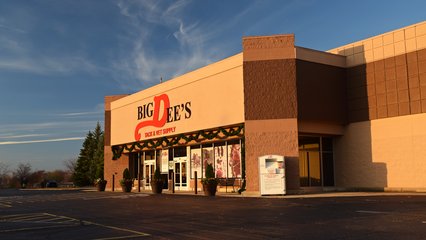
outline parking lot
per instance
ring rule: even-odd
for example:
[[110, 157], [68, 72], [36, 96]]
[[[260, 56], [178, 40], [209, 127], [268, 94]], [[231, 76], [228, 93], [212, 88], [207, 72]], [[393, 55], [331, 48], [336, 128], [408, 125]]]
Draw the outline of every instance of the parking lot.
[[175, 195], [170, 194], [152, 195], [141, 193], [120, 193], [71, 190], [72, 191], [34, 191], [0, 190], [0, 239], [308, 239], [426, 239], [426, 195], [396, 195], [384, 194], [378, 197], [374, 194], [329, 196], [272, 198], [217, 197], [212, 198], [201, 196]]

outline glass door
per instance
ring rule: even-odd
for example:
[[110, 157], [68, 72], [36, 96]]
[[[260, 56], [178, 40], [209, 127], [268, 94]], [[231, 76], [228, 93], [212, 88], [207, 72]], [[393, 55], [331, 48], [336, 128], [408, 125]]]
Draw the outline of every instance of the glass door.
[[321, 169], [320, 156], [319, 152], [311, 151], [300, 151], [299, 154], [299, 162], [300, 178], [300, 182], [302, 187], [315, 186], [321, 186]]
[[144, 168], [144, 183], [145, 189], [151, 189], [151, 187], [150, 183], [153, 177], [155, 169], [155, 161], [145, 161]]
[[178, 190], [186, 190], [188, 189], [188, 185], [187, 170], [188, 172], [187, 163], [187, 159], [183, 157], [178, 157], [180, 158], [174, 158], [174, 175], [175, 189]]

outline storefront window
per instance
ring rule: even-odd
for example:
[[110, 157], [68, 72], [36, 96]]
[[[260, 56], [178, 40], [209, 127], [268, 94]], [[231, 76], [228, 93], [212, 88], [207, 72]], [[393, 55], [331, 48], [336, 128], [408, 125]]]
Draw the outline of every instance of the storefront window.
[[300, 183], [302, 187], [325, 186], [334, 186], [334, 174], [333, 151], [333, 143], [332, 138], [328, 137], [300, 136], [299, 139], [299, 165]]
[[207, 164], [212, 164], [214, 169], [214, 160], [213, 162], [214, 156], [213, 148], [212, 144], [202, 145], [202, 166], [203, 170], [202, 174], [203, 178], [205, 175], [205, 171]]
[[129, 166], [128, 168], [132, 178], [137, 178], [139, 169], [138, 168], [138, 152], [131, 152], [133, 153], [129, 153]]
[[202, 164], [201, 159], [201, 150], [200, 146], [192, 146], [191, 149], [190, 158], [191, 174], [191, 178], [195, 178], [194, 171], [197, 171], [197, 178], [201, 177], [201, 175], [200, 177]]
[[182, 146], [184, 147], [177, 147], [173, 148], [174, 156], [175, 157], [186, 157], [187, 155], [186, 146]]
[[143, 152], [145, 153], [145, 160], [155, 160], [155, 150], [151, 150]]
[[205, 176], [205, 171], [207, 164], [212, 164], [215, 172], [215, 177], [220, 178], [240, 178], [242, 170], [241, 169], [241, 148], [240, 139], [226, 142], [217, 142], [212, 144], [208, 144], [192, 146], [191, 145], [190, 156], [191, 178], [194, 178], [194, 171], [197, 171], [198, 175], [197, 177], [201, 178]]
[[228, 167], [229, 165], [228, 172], [228, 178], [237, 178], [241, 177], [241, 146], [239, 142], [237, 143], [228, 143]]
[[218, 178], [226, 178], [227, 176], [228, 169], [227, 164], [227, 149], [225, 143], [217, 143], [219, 144], [215, 144], [214, 148], [215, 168], [215, 176]]

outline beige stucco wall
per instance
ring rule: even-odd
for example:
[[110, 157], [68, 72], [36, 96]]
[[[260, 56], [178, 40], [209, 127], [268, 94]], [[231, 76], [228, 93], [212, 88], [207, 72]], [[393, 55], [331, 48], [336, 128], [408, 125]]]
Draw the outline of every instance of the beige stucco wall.
[[336, 186], [341, 187], [349, 188], [353, 187], [380, 188], [392, 190], [405, 190], [426, 189], [426, 114], [417, 114], [405, 116], [397, 117], [354, 123], [348, 125], [343, 136], [335, 139], [335, 164]]
[[[197, 130], [206, 129], [235, 124], [244, 122], [243, 72], [243, 57], [241, 53], [231, 57], [199, 69], [163, 83], [123, 98], [111, 103], [111, 145], [127, 143], [135, 141], [134, 133], [136, 125], [142, 121], [151, 119], [153, 117], [142, 120], [138, 120], [138, 107], [148, 103], [153, 102], [153, 97], [163, 94], [167, 94], [170, 101], [170, 106], [180, 105], [191, 101], [191, 117], [187, 119], [182, 118], [181, 120], [167, 123], [162, 127], [145, 127], [139, 131], [142, 135], [141, 141], [151, 138], [157, 138], [162, 136], [173, 135]], [[145, 133], [168, 128], [173, 128], [173, 131], [166, 134], [145, 137]]]
[[392, 31], [369, 38], [326, 51], [327, 52], [346, 56], [346, 61], [347, 67], [350, 67], [371, 62], [382, 60], [386, 58], [420, 50], [426, 48], [426, 20], [403, 28]]
[[245, 155], [246, 165], [246, 170], [247, 190], [244, 194], [251, 195], [249, 194], [260, 195], [259, 176], [259, 162], [258, 157], [266, 155], [281, 155], [286, 157], [286, 187], [291, 190], [298, 189], [299, 187], [298, 149], [297, 140], [298, 136], [297, 131], [297, 119], [271, 119], [269, 120], [249, 120], [245, 122], [245, 131], [246, 129], [245, 139], [246, 157]]

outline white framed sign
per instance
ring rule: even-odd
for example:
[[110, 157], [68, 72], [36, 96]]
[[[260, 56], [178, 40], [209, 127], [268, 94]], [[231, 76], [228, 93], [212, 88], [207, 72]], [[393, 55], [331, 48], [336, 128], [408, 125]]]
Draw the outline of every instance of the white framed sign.
[[286, 194], [285, 173], [285, 165], [284, 156], [276, 155], [266, 155], [258, 158], [259, 162], [260, 186], [261, 195], [269, 195], [282, 194]]
[[169, 166], [168, 165], [168, 160], [169, 156], [168, 149], [163, 149], [161, 152], [161, 172], [164, 173], [168, 173]]

